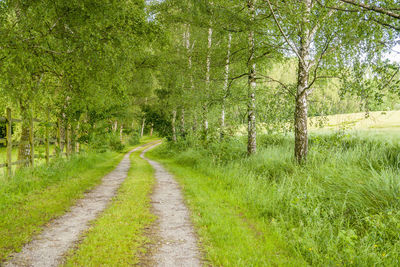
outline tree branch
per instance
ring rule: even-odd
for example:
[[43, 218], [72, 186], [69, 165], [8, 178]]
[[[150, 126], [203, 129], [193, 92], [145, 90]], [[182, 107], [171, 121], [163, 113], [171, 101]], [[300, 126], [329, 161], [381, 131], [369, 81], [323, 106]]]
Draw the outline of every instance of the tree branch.
[[400, 19], [400, 14], [395, 13], [391, 11], [390, 10], [375, 6], [357, 2], [353, 0], [339, 0], [341, 1], [348, 4], [355, 6], [360, 7], [367, 10], [376, 12], [382, 14], [398, 19]]
[[298, 50], [295, 46], [288, 38], [284, 32], [281, 26], [278, 21], [274, 11], [271, 4], [269, 0], [266, 0], [266, 1], [273, 16], [275, 22], [278, 27], [279, 30], [289, 46], [290, 46], [292, 50], [296, 55], [299, 59], [301, 63], [305, 66], [307, 66], [306, 65], [303, 59], [299, 54]]

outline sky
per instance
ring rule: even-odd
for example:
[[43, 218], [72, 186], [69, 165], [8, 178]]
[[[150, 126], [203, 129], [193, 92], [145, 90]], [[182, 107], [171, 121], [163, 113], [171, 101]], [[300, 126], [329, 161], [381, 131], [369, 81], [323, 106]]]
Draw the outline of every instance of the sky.
[[393, 48], [391, 53], [389, 53], [386, 57], [390, 60], [394, 62], [400, 63], [400, 44], [397, 45]]

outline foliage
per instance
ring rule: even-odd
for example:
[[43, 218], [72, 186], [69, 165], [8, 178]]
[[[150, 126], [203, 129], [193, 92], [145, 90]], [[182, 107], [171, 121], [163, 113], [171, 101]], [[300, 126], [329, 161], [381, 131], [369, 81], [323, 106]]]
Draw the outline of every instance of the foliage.
[[136, 145], [140, 143], [140, 137], [138, 133], [133, 132], [129, 135], [128, 140], [128, 144], [131, 146]]

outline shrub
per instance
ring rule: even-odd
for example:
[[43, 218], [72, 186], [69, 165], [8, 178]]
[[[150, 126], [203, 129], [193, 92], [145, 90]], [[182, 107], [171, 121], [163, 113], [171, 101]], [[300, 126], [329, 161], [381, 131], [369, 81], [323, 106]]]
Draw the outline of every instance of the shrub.
[[120, 139], [119, 134], [113, 133], [93, 133], [90, 138], [89, 141], [89, 146], [93, 149], [99, 152], [105, 152], [108, 150], [116, 151], [121, 152], [124, 148], [124, 143], [123, 145]]
[[132, 146], [135, 145], [139, 144], [140, 142], [140, 137], [138, 133], [134, 132], [132, 132], [129, 136], [128, 140], [128, 144]]
[[121, 142], [119, 134], [109, 134], [108, 137], [108, 145], [111, 150], [115, 151], [120, 152], [124, 149], [125, 145]]

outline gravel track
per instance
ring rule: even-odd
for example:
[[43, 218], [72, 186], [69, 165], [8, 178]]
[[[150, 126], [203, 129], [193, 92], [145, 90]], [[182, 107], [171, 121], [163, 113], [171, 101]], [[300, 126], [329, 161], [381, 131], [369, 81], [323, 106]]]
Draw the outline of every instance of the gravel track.
[[184, 202], [179, 185], [171, 174], [164, 169], [161, 164], [148, 159], [144, 156], [146, 152], [160, 144], [157, 144], [142, 151], [141, 157], [149, 162], [155, 170], [155, 176], [157, 183], [153, 192], [152, 198], [153, 212], [157, 215], [158, 219], [153, 231], [159, 241], [154, 248], [150, 248], [151, 260], [145, 265], [168, 267], [194, 267], [201, 266], [201, 262], [199, 249], [197, 245], [197, 239], [190, 218], [189, 212]]
[[145, 144], [136, 148], [125, 155], [123, 159], [115, 169], [103, 178], [101, 184], [89, 192], [85, 194], [84, 198], [78, 200], [75, 206], [71, 207], [70, 211], [49, 223], [38, 236], [37, 236], [29, 243], [24, 246], [21, 252], [12, 255], [9, 261], [3, 265], [9, 267], [19, 266], [46, 267], [57, 266], [63, 262], [63, 259], [68, 250], [73, 247], [76, 242], [78, 242], [81, 236], [89, 227], [92, 220], [96, 219], [101, 212], [106, 208], [120, 186], [127, 176], [130, 166], [130, 161], [129, 157], [131, 153], [156, 142]]

